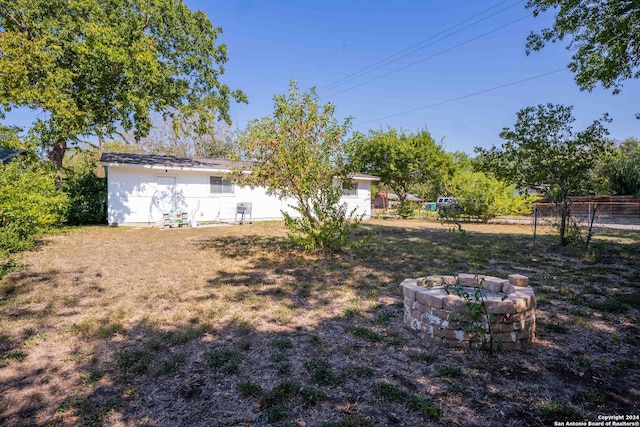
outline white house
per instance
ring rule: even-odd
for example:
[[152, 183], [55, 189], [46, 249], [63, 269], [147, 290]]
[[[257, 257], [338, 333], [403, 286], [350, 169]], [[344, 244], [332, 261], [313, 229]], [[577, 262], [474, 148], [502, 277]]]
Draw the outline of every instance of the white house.
[[[282, 219], [282, 211], [297, 214], [291, 207], [295, 202], [291, 199], [282, 199], [268, 195], [263, 187], [252, 187], [236, 185], [229, 177], [231, 170], [243, 170], [249, 174], [251, 163], [233, 163], [227, 160], [213, 159], [198, 159], [148, 154], [103, 153], [100, 162], [106, 171], [108, 187], [108, 224], [113, 225], [160, 225], [167, 216], [186, 213], [191, 224], [214, 222], [231, 222], [237, 219], [238, 205], [251, 203], [251, 220]], [[350, 212], [354, 207], [358, 214], [363, 214], [368, 219], [371, 215], [370, 185], [377, 177], [364, 174], [354, 174], [352, 178], [352, 186], [343, 190], [342, 201], [346, 203]]]

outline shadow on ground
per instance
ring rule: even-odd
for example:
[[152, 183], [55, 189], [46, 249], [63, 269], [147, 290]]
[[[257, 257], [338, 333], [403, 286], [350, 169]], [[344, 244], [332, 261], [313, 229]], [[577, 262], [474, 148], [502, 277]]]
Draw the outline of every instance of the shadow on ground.
[[[534, 249], [530, 236], [475, 232], [469, 246], [447, 230], [394, 226], [369, 226], [377, 235], [361, 248], [338, 255], [310, 255], [298, 252], [285, 238], [252, 236], [199, 238], [192, 241], [196, 250], [221, 254], [229, 260], [245, 260], [242, 270], [222, 267], [202, 280], [211, 291], [206, 298], [226, 300], [247, 312], [283, 306], [296, 310], [321, 310], [330, 307], [340, 288], [352, 289], [357, 297], [369, 304], [326, 314], [316, 322], [287, 328], [290, 317], [266, 314], [258, 328], [249, 315], [210, 320], [194, 318], [173, 327], [158, 326], [149, 318], [121, 325], [54, 331], [37, 326], [19, 335], [2, 334], [0, 425], [115, 425], [160, 426], [249, 425], [368, 426], [391, 425], [548, 425], [558, 420], [595, 420], [598, 414], [638, 413], [640, 398], [640, 367], [634, 359], [640, 344], [637, 268], [639, 240], [635, 237], [623, 244], [597, 241], [589, 251], [559, 248], [551, 238], [542, 238]], [[403, 278], [474, 270], [501, 276], [515, 272], [529, 275], [539, 297], [538, 342], [529, 349], [491, 356], [424, 343], [417, 334], [402, 328], [402, 302], [396, 288]], [[0, 282], [0, 315], [35, 321], [53, 315], [36, 295], [21, 309], [7, 309], [5, 303], [18, 296], [28, 296], [35, 286], [55, 281], [60, 271], [14, 272]], [[68, 360], [59, 360], [36, 345], [55, 333], [69, 344]], [[29, 371], [20, 366], [27, 353], [41, 361]]]

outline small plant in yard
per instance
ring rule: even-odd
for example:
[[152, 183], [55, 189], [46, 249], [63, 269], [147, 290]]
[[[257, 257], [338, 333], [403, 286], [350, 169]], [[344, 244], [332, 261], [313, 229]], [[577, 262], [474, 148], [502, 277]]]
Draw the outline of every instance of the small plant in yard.
[[635, 347], [640, 347], [640, 339], [638, 339], [632, 336], [626, 336], [621, 340], [626, 344], [628, 344]]
[[437, 360], [437, 356], [424, 352], [416, 351], [412, 351], [407, 354], [410, 360], [415, 361], [424, 362], [422, 363], [430, 364]]
[[189, 327], [181, 330], [169, 331], [162, 334], [161, 338], [163, 342], [170, 346], [174, 346], [186, 343], [194, 339], [201, 337], [212, 328], [209, 324], [203, 324], [197, 326]]
[[382, 325], [387, 325], [394, 316], [395, 318], [396, 314], [392, 311], [380, 311], [382, 312], [378, 313], [375, 319], [375, 323]]
[[[459, 323], [464, 324], [469, 334], [469, 341], [472, 343], [479, 343], [479, 348], [486, 351], [493, 356], [494, 347], [501, 351], [503, 345], [502, 341], [494, 342], [494, 332], [490, 326], [495, 319], [495, 315], [487, 310], [485, 289], [481, 282], [474, 288], [471, 292], [458, 284], [451, 286], [445, 285], [445, 289], [448, 294], [453, 293], [465, 301], [466, 313], [459, 318]], [[458, 234], [466, 250], [470, 251], [472, 235], [462, 228], [461, 224], [455, 222], [455, 227], [450, 228], [450, 231]], [[478, 276], [478, 270], [480, 261], [475, 252], [471, 251], [471, 263], [474, 267], [476, 271], [476, 279]]]
[[343, 311], [343, 317], [349, 319], [362, 316], [364, 314], [364, 310], [360, 307], [359, 303], [350, 302], [352, 303], [347, 303]]
[[336, 375], [330, 365], [326, 360], [322, 359], [314, 359], [305, 363], [305, 367], [311, 374], [313, 381], [320, 385], [333, 385], [340, 382], [340, 378]]
[[591, 368], [591, 361], [583, 356], [582, 355], [578, 355], [576, 358], [576, 360], [579, 366], [582, 367], [589, 369]]
[[448, 385], [447, 390], [452, 393], [457, 394], [464, 397], [471, 397], [472, 393], [468, 390], [463, 387], [460, 384], [454, 383]]
[[275, 369], [278, 374], [288, 374], [291, 370], [291, 364], [287, 361], [282, 361], [277, 363], [276, 362]]
[[458, 285], [452, 286], [452, 292], [465, 301], [466, 313], [460, 317], [459, 322], [467, 327], [469, 334], [469, 341], [472, 343], [480, 343], [480, 349], [484, 350], [493, 356], [494, 347], [502, 349], [502, 342], [494, 342], [494, 334], [491, 328], [491, 323], [495, 320], [495, 316], [487, 310], [485, 288], [480, 284], [471, 292]]
[[621, 360], [619, 361], [615, 361], [611, 363], [611, 370], [615, 376], [622, 376], [626, 374], [628, 370], [635, 367], [636, 363], [631, 360]]
[[263, 392], [262, 387], [258, 383], [251, 381], [242, 381], [237, 383], [236, 388], [241, 395], [246, 398], [251, 397], [256, 398], [262, 396]]
[[207, 362], [208, 366], [216, 370], [221, 370], [227, 373], [239, 373], [242, 360], [242, 356], [238, 352], [226, 349], [216, 348], [208, 351], [204, 354], [205, 361]]
[[22, 362], [27, 356], [27, 353], [23, 351], [18, 350], [14, 350], [7, 353], [4, 358], [7, 361], [13, 360], [18, 362]]
[[160, 370], [161, 374], [172, 374], [176, 373], [181, 366], [185, 363], [187, 358], [185, 353], [179, 353], [173, 355], [167, 360], [162, 363]]
[[292, 365], [289, 363], [287, 353], [284, 351], [278, 351], [272, 355], [270, 359], [275, 363], [275, 367], [277, 372], [281, 374], [288, 373]]
[[323, 343], [321, 338], [316, 334], [313, 334], [309, 336], [309, 339], [310, 343], [317, 347], [322, 347]]
[[486, 395], [487, 395], [488, 398], [501, 401], [506, 400], [507, 400], [508, 397], [503, 393], [499, 391], [488, 391]]
[[270, 391], [262, 394], [259, 400], [259, 407], [262, 412], [263, 418], [269, 423], [275, 423], [283, 421], [288, 418], [288, 408], [294, 405], [300, 404], [305, 407], [310, 407], [327, 398], [324, 393], [310, 386], [302, 386], [295, 381], [287, 380], [277, 385]]
[[386, 341], [387, 345], [397, 347], [402, 346], [407, 343], [406, 342], [406, 341], [399, 333], [395, 332], [389, 332]]
[[348, 414], [350, 415], [343, 416], [340, 420], [321, 423], [319, 427], [371, 427], [372, 425], [368, 420], [361, 415], [357, 414]]
[[80, 382], [85, 385], [92, 387], [96, 386], [104, 374], [102, 371], [96, 369], [92, 369], [88, 372], [80, 375]]
[[109, 398], [104, 401], [97, 400], [89, 396], [72, 396], [63, 400], [58, 407], [58, 412], [72, 412], [83, 421], [82, 425], [86, 425], [90, 426], [101, 425], [104, 417], [112, 413], [116, 412], [121, 405], [119, 399], [113, 398]]
[[579, 412], [571, 406], [563, 403], [550, 402], [548, 403], [540, 404], [538, 408], [542, 421], [552, 423], [560, 419], [575, 420], [583, 418]]
[[231, 320], [229, 324], [231, 326], [237, 328], [239, 333], [248, 333], [252, 330], [252, 326], [250, 321], [240, 315], [236, 314]]
[[616, 345], [620, 346], [621, 344], [621, 339], [618, 333], [619, 332], [615, 332], [613, 338]]
[[458, 378], [463, 376], [464, 374], [461, 368], [457, 367], [453, 367], [445, 366], [438, 370], [437, 375], [441, 377], [454, 378]]
[[123, 329], [123, 325], [119, 322], [115, 322], [110, 319], [100, 319], [93, 317], [85, 317], [71, 327], [72, 331], [81, 335], [87, 338], [92, 338], [103, 339], [108, 338], [119, 332]]
[[381, 343], [385, 341], [384, 336], [368, 328], [361, 326], [356, 325], [349, 328], [348, 329], [353, 335], [367, 340], [368, 341], [376, 343]]
[[277, 349], [281, 351], [285, 351], [285, 350], [293, 348], [293, 345], [292, 340], [286, 337], [279, 337], [281, 338], [276, 338], [273, 342], [273, 346]]
[[280, 374], [286, 374], [290, 372], [291, 365], [288, 361], [286, 351], [293, 348], [293, 342], [287, 337], [281, 337], [275, 339], [272, 344], [278, 351], [270, 358], [277, 364], [275, 365], [276, 371]]
[[439, 411], [435, 406], [422, 396], [414, 395], [391, 384], [380, 381], [375, 383], [374, 388], [374, 393], [386, 400], [392, 402], [400, 403], [404, 404], [407, 408], [421, 412], [430, 418], [435, 419], [439, 418]]
[[295, 309], [285, 305], [281, 305], [283, 306], [279, 306], [272, 310], [272, 317], [275, 323], [282, 326], [288, 324], [295, 315]]
[[7, 259], [3, 260], [1, 255], [3, 254], [0, 251], [0, 279], [1, 279], [7, 274], [15, 270], [16, 266], [16, 264], [15, 260], [11, 259]]
[[368, 366], [351, 364], [344, 369], [344, 374], [352, 378], [358, 379], [361, 378], [369, 378], [374, 376], [375, 370]]
[[554, 322], [547, 322], [546, 327], [549, 331], [557, 333], [565, 334], [569, 331], [568, 327], [562, 324]]
[[148, 352], [137, 348], [126, 348], [115, 352], [114, 357], [119, 368], [132, 373], [141, 374], [147, 372], [152, 362], [152, 357]]

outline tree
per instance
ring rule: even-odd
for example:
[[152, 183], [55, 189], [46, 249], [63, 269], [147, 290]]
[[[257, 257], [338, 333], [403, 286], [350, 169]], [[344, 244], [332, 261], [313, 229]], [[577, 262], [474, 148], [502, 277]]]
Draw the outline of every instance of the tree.
[[514, 215], [530, 213], [531, 203], [525, 196], [517, 195], [515, 187], [482, 172], [476, 172], [469, 170], [462, 170], [454, 174], [449, 186], [450, 191], [456, 196], [455, 201], [463, 210], [465, 214], [479, 219], [484, 223], [501, 215]]
[[[233, 152], [235, 140], [235, 134], [227, 123], [223, 122], [215, 123], [206, 134], [198, 134], [193, 132], [188, 124], [177, 124], [170, 119], [165, 120], [154, 120], [153, 125], [148, 135], [141, 138], [137, 141], [132, 133], [123, 134], [120, 138], [105, 142], [103, 146], [104, 151], [135, 153], [147, 153], [183, 157], [212, 158], [229, 158]], [[179, 125], [180, 129], [175, 129], [173, 125]]]
[[513, 129], [505, 128], [499, 136], [506, 141], [499, 150], [495, 146], [490, 150], [476, 148], [476, 152], [486, 159], [478, 162], [484, 169], [494, 173], [496, 177], [514, 183], [520, 187], [541, 187], [546, 195], [557, 207], [560, 218], [559, 234], [562, 246], [568, 243], [565, 234], [570, 213], [570, 204], [569, 197], [586, 193], [584, 186], [589, 177], [589, 172], [607, 149], [608, 141], [604, 138], [608, 133], [603, 124], [609, 121], [606, 114], [600, 119], [595, 121], [582, 132], [574, 131], [572, 125], [574, 120], [570, 106], [548, 104], [525, 108], [517, 113], [517, 120]]
[[606, 193], [620, 195], [633, 195], [640, 196], [640, 140], [633, 138], [628, 138], [617, 147], [605, 156], [598, 171], [601, 177], [606, 181]]
[[63, 157], [69, 142], [77, 142], [79, 138], [94, 135], [101, 141], [120, 127], [125, 131], [132, 131], [137, 138], [147, 134], [151, 126], [151, 112], [173, 115], [183, 120], [196, 119], [195, 130], [204, 134], [218, 118], [230, 123], [229, 108], [230, 99], [247, 102], [245, 95], [218, 82], [228, 56], [226, 46], [214, 43], [222, 29], [213, 26], [203, 11], [192, 11], [180, 0], [76, 0], [0, 0], [0, 113], [15, 107], [26, 107], [45, 114], [33, 114], [37, 118], [33, 126], [57, 168], [61, 170]]
[[636, 0], [528, 0], [526, 7], [533, 9], [534, 17], [553, 8], [556, 12], [555, 22], [552, 27], [543, 29], [539, 34], [531, 33], [528, 38], [527, 53], [540, 50], [549, 42], [554, 43], [571, 37], [567, 49], [574, 52], [569, 67], [575, 74], [575, 80], [581, 90], [592, 90], [599, 81], [605, 89], [613, 88], [613, 94], [620, 92], [623, 80], [640, 78], [640, 3]]
[[275, 95], [274, 100], [274, 111], [272, 115], [250, 122], [240, 138], [237, 155], [242, 159], [254, 161], [250, 174], [239, 174], [246, 184], [264, 186], [268, 194], [283, 198], [293, 198], [297, 204], [292, 206], [301, 216], [296, 218], [283, 211], [285, 224], [291, 231], [290, 236], [293, 241], [303, 245], [308, 249], [326, 249], [334, 252], [354, 243], [350, 240], [351, 232], [361, 220], [354, 212], [346, 213], [346, 204], [339, 204], [343, 186], [335, 184], [350, 182], [343, 160], [344, 141], [350, 126], [350, 118], [341, 123], [333, 117], [335, 108], [331, 103], [320, 107], [314, 87], [309, 92], [299, 93], [296, 81], [291, 81], [288, 95]]
[[391, 128], [387, 130], [369, 131], [369, 135], [357, 134], [349, 144], [347, 149], [351, 169], [372, 174], [379, 177], [381, 182], [389, 187], [400, 199], [400, 206], [399, 211], [405, 216], [409, 216], [411, 211], [407, 196], [413, 187], [419, 184], [430, 184], [435, 185], [447, 175], [450, 167], [450, 160], [441, 145], [437, 144], [426, 129], [415, 133], [406, 133]]

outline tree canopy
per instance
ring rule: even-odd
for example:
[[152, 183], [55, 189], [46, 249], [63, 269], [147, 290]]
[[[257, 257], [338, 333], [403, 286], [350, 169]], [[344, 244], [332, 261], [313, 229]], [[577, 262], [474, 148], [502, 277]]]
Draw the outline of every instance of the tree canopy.
[[188, 125], [193, 123], [192, 119], [180, 125], [183, 129], [175, 130], [171, 119], [165, 120], [154, 120], [153, 125], [148, 134], [136, 141], [134, 135], [130, 133], [125, 134], [120, 138], [105, 142], [103, 146], [103, 150], [114, 152], [147, 153], [184, 157], [213, 158], [229, 158], [232, 154], [235, 142], [235, 134], [231, 129], [229, 125], [223, 122], [219, 122], [212, 126], [207, 133], [200, 135], [188, 129]]
[[524, 187], [540, 187], [550, 200], [558, 206], [561, 219], [560, 228], [561, 243], [566, 244], [565, 233], [568, 218], [570, 213], [568, 196], [583, 195], [588, 189], [584, 188], [589, 179], [589, 172], [605, 152], [609, 144], [605, 137], [608, 133], [604, 125], [609, 120], [606, 115], [595, 121], [583, 131], [577, 133], [571, 125], [575, 120], [572, 114], [573, 107], [560, 105], [547, 104], [524, 108], [517, 113], [517, 120], [513, 129], [505, 128], [499, 136], [505, 141], [500, 149], [494, 147], [488, 151], [478, 147], [475, 151], [481, 155], [478, 164], [483, 170], [492, 172], [497, 177]]
[[640, 78], [640, 2], [633, 0], [528, 0], [526, 7], [533, 9], [533, 15], [537, 16], [551, 9], [556, 12], [555, 21], [552, 27], [543, 29], [540, 33], [530, 33], [527, 44], [527, 53], [540, 50], [549, 42], [553, 43], [570, 38], [567, 49], [574, 52], [569, 66], [570, 70], [575, 73], [575, 81], [582, 90], [592, 90], [599, 81], [605, 89], [612, 89], [615, 94], [621, 90], [623, 80]]
[[455, 201], [462, 209], [465, 215], [477, 218], [484, 223], [501, 215], [519, 215], [531, 213], [531, 204], [529, 199], [524, 196], [515, 194], [515, 187], [497, 179], [490, 174], [466, 170], [456, 173], [450, 185], [450, 190], [455, 196]]
[[[436, 185], [448, 174], [450, 167], [450, 158], [426, 129], [415, 133], [408, 133], [391, 128], [387, 130], [371, 130], [368, 135], [356, 134], [347, 149], [350, 164], [353, 170], [372, 174], [380, 178], [380, 182], [388, 186], [401, 199], [401, 207], [407, 204], [407, 196], [413, 187], [419, 184], [427, 184]], [[407, 211], [401, 208], [401, 212]]]
[[[462, 210], [464, 216], [474, 217], [485, 223], [501, 215], [514, 215], [529, 214], [531, 210], [531, 200], [525, 195], [517, 194], [515, 186], [498, 179], [491, 174], [475, 170], [474, 165], [476, 160], [461, 152], [450, 153], [453, 161], [453, 172], [445, 183], [447, 193], [455, 196], [455, 202]], [[454, 217], [458, 216], [455, 209], [442, 209], [441, 214]]]
[[631, 195], [640, 196], [640, 140], [633, 138], [628, 138], [608, 153], [596, 170], [598, 180], [604, 180], [604, 192], [617, 195]]
[[68, 142], [84, 136], [112, 134], [118, 126], [140, 137], [147, 134], [151, 126], [151, 111], [186, 118], [197, 117], [196, 128], [204, 133], [210, 124], [220, 119], [230, 122], [229, 111], [230, 100], [247, 101], [242, 91], [234, 91], [219, 81], [227, 58], [227, 46], [215, 44], [222, 29], [214, 26], [202, 11], [192, 11], [180, 0], [0, 0], [0, 114], [14, 107], [26, 107], [39, 112], [33, 125], [58, 168], [62, 167], [62, 159]]
[[295, 217], [283, 211], [286, 226], [293, 232], [290, 236], [294, 242], [304, 245], [308, 249], [318, 249], [338, 250], [350, 244], [350, 232], [361, 221], [354, 212], [346, 213], [346, 206], [339, 203], [342, 193], [342, 183], [350, 182], [343, 157], [345, 139], [350, 127], [351, 119], [346, 119], [341, 123], [333, 117], [335, 108], [332, 104], [320, 105], [314, 87], [303, 93], [299, 92], [296, 82], [292, 81], [287, 95], [275, 95], [274, 100], [274, 110], [273, 115], [251, 121], [238, 142], [238, 155], [241, 159], [254, 161], [251, 174], [239, 174], [247, 184], [264, 186], [268, 193], [283, 198], [293, 198], [297, 204], [290, 206], [299, 213], [301, 217]]

